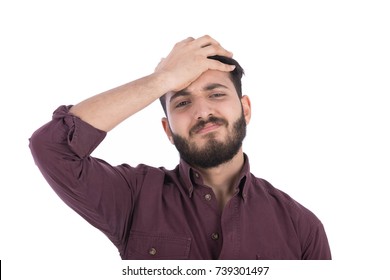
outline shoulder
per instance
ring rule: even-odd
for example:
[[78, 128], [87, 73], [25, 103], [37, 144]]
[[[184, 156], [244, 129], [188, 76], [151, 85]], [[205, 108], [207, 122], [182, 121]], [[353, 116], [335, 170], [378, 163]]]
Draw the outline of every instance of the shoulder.
[[285, 192], [278, 188], [274, 186], [268, 181], [264, 179], [255, 177], [254, 175], [251, 176], [252, 186], [252, 194], [258, 199], [262, 199], [275, 211], [289, 216], [293, 219], [297, 221], [302, 220], [311, 224], [319, 224], [321, 223], [317, 216], [310, 210], [304, 206]]
[[329, 246], [325, 230], [323, 225], [319, 218], [310, 210], [283, 191], [275, 187], [266, 180], [252, 176], [252, 185], [251, 192], [254, 199], [252, 202], [263, 203], [263, 206], [261, 207], [262, 213], [267, 213], [274, 222], [278, 223], [279, 228], [283, 228], [288, 233], [289, 239], [294, 236], [298, 239], [302, 249], [302, 258], [307, 259], [330, 259], [331, 257]]

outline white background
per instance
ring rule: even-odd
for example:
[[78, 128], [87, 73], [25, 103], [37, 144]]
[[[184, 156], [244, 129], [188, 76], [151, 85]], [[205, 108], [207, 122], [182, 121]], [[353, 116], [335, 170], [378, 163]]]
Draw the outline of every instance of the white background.
[[[103, 1], [12, 1], [0, 1], [0, 54], [1, 130], [0, 257], [5, 279], [126, 279], [121, 275], [121, 268], [133, 263], [121, 261], [117, 250], [104, 235], [88, 224], [61, 201], [46, 183], [33, 162], [28, 146], [28, 139], [34, 130], [50, 120], [52, 112], [61, 104], [74, 104], [88, 97], [151, 73], [161, 58], [168, 54], [174, 43], [190, 36], [197, 37], [208, 34], [217, 39], [226, 49], [231, 50], [246, 72], [243, 82], [243, 91], [251, 97], [253, 114], [243, 149], [250, 157], [252, 173], [269, 181], [276, 187], [286, 192], [315, 213], [325, 225], [334, 259], [330, 264], [285, 262], [269, 262], [274, 268], [267, 279], [298, 279], [327, 279], [340, 276], [380, 279], [389, 263], [389, 204], [388, 199], [390, 156], [389, 114], [390, 74], [390, 10], [385, 1], [253, 1], [209, 0], [181, 1], [177, 0]], [[113, 130], [93, 154], [115, 165], [126, 162], [133, 165], [141, 163], [172, 168], [178, 163], [177, 152], [165, 137], [160, 122], [163, 113], [158, 101]], [[186, 263], [190, 266], [209, 266], [210, 262]], [[253, 266], [259, 263], [244, 262]]]

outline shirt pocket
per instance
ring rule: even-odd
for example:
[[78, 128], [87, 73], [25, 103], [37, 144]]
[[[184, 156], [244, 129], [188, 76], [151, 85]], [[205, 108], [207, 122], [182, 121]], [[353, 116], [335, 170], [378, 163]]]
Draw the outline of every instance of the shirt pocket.
[[158, 259], [162, 260], [177, 259], [188, 259], [189, 253], [190, 252], [191, 238], [176, 236], [172, 234], [147, 233], [143, 232], [139, 232], [131, 231], [129, 236], [128, 249], [127, 259], [138, 259], [147, 260]]

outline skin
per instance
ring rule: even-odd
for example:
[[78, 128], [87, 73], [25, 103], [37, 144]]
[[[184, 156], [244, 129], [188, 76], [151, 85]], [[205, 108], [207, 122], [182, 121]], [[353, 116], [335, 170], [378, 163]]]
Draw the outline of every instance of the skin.
[[207, 58], [208, 56], [219, 55], [231, 57], [232, 53], [226, 50], [215, 40], [209, 36], [206, 35], [196, 39], [190, 37], [182, 41], [177, 43], [167, 57], [161, 61], [156, 68], [154, 73], [92, 97], [77, 104], [71, 108], [70, 112], [95, 127], [107, 132], [126, 119], [141, 110], [166, 93], [172, 91], [178, 91], [185, 88], [198, 78], [202, 73], [210, 69], [228, 72], [234, 70], [233, 66], [224, 64], [218, 61], [212, 60]]
[[[223, 48], [216, 40], [206, 35], [196, 39], [190, 37], [177, 43], [166, 58], [162, 59], [152, 74], [91, 97], [73, 106], [70, 112], [96, 128], [107, 132], [129, 117], [146, 107], [167, 92], [167, 117], [162, 120], [163, 128], [171, 142], [173, 142], [169, 125], [173, 132], [185, 137], [201, 146], [205, 144], [207, 134], [212, 132], [215, 137], [223, 140], [231, 129], [230, 125], [238, 118], [241, 111], [241, 104], [244, 111], [246, 122], [250, 121], [250, 103], [249, 98], [245, 96], [239, 99], [232, 83], [229, 78], [229, 73], [234, 67], [206, 57], [217, 55], [232, 57], [232, 53]], [[212, 188], [222, 208], [234, 192], [233, 187], [243, 164], [244, 159], [242, 149], [236, 155], [229, 163], [205, 170], [199, 169], [204, 179], [204, 183]], [[210, 114], [224, 118], [229, 122], [229, 127], [217, 127], [209, 126], [189, 138], [189, 130], [199, 118], [204, 118]], [[175, 93], [185, 89], [190, 99], [190, 105], [174, 109], [173, 106], [179, 98], [174, 98], [175, 103], [170, 101]], [[210, 83], [217, 83], [224, 86], [208, 92], [203, 88]], [[224, 93], [223, 97], [210, 94], [216, 90]]]
[[[217, 140], [224, 141], [231, 132], [233, 123], [241, 116], [242, 109], [247, 124], [249, 123], [251, 114], [251, 107], [249, 98], [245, 95], [240, 99], [230, 78], [228, 73], [214, 70], [208, 70], [181, 93], [173, 92], [167, 93], [166, 99], [167, 105], [167, 117], [162, 119], [162, 124], [165, 132], [172, 144], [174, 144], [172, 133], [178, 134], [199, 147], [203, 147], [207, 142], [209, 137], [213, 137]], [[196, 167], [202, 176], [204, 183], [212, 188], [221, 208], [221, 210], [234, 193], [238, 174], [243, 166], [244, 160], [243, 152], [241, 148], [234, 158], [229, 162], [213, 168], [204, 169]], [[229, 126], [209, 124], [201, 130], [194, 133], [190, 133], [192, 127], [201, 119], [206, 120], [212, 115], [216, 117], [224, 119], [228, 121]]]

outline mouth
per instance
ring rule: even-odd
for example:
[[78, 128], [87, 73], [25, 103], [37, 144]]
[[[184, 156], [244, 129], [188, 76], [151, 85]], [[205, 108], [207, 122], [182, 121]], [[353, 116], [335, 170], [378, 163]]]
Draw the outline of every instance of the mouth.
[[222, 124], [214, 123], [207, 123], [207, 124], [199, 128], [194, 131], [195, 134], [206, 134], [213, 131], [217, 130], [221, 125]]
[[221, 118], [211, 117], [210, 119], [206, 121], [202, 120], [197, 123], [190, 131], [190, 135], [200, 135], [209, 133], [213, 132], [218, 129], [222, 126], [228, 126], [227, 121]]

